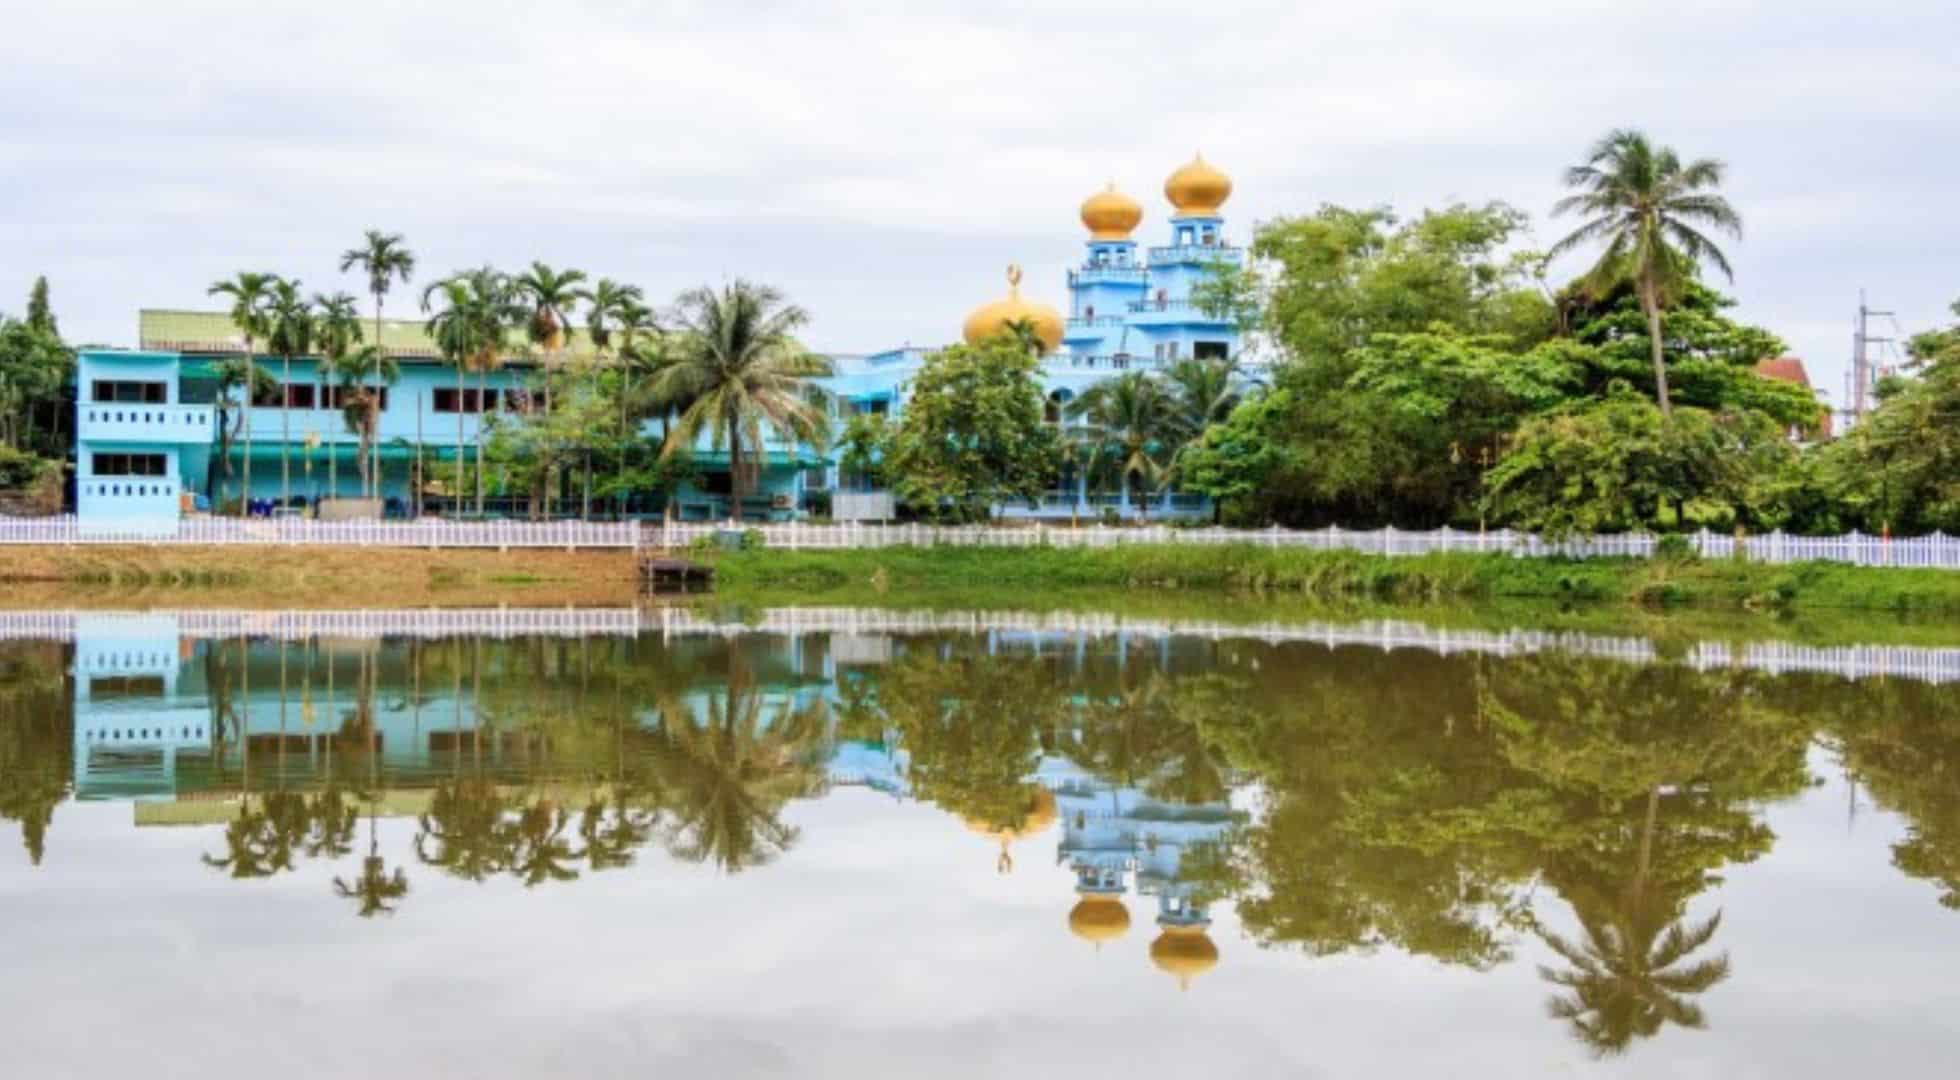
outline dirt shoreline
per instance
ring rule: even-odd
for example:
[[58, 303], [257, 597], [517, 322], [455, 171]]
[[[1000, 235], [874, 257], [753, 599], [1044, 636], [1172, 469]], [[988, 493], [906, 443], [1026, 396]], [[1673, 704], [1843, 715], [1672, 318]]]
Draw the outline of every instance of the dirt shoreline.
[[0, 546], [0, 607], [15, 609], [83, 606], [96, 599], [106, 606], [296, 606], [373, 607], [512, 605], [619, 605], [635, 600], [639, 574], [632, 552], [625, 550], [510, 549], [439, 549], [256, 545], [170, 546], [122, 545]]

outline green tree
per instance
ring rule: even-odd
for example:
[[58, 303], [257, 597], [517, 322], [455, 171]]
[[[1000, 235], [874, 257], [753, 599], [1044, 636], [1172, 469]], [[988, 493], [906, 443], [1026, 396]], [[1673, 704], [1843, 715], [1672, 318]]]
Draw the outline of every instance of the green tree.
[[512, 283], [528, 309], [525, 327], [527, 340], [543, 350], [548, 364], [555, 366], [564, 348], [575, 305], [591, 295], [581, 286], [588, 278], [583, 271], [575, 269], [558, 270], [541, 261], [534, 260], [528, 269], [515, 277]]
[[50, 304], [48, 283], [45, 276], [37, 276], [31, 289], [27, 305], [25, 321], [30, 328], [58, 340], [60, 336], [57, 321]]
[[1657, 401], [1664, 417], [1672, 413], [1663, 338], [1663, 313], [1686, 286], [1699, 262], [1708, 262], [1732, 278], [1726, 255], [1700, 228], [1712, 228], [1740, 238], [1742, 219], [1717, 191], [1727, 171], [1722, 161], [1701, 158], [1684, 163], [1671, 148], [1657, 147], [1641, 132], [1616, 128], [1595, 144], [1584, 163], [1567, 169], [1564, 183], [1578, 192], [1555, 203], [1554, 215], [1580, 214], [1584, 219], [1578, 228], [1551, 247], [1554, 257], [1585, 244], [1603, 242], [1604, 250], [1586, 278], [1598, 292], [1624, 281], [1633, 284], [1646, 318]]
[[328, 361], [327, 371], [335, 380], [342, 394], [342, 416], [348, 430], [357, 436], [357, 470], [363, 478], [379, 472], [370, 466], [377, 451], [378, 425], [381, 408], [382, 387], [395, 385], [401, 374], [398, 362], [375, 345], [366, 345]]
[[[385, 340], [383, 334], [383, 301], [395, 282], [407, 283], [412, 278], [416, 264], [415, 257], [402, 236], [370, 229], [365, 232], [362, 246], [349, 249], [342, 254], [339, 267], [343, 273], [358, 266], [366, 274], [368, 291], [374, 300], [374, 335], [372, 343], [379, 350], [373, 358], [378, 360], [385, 355]], [[369, 497], [378, 496], [380, 489], [379, 468], [371, 475], [363, 472], [363, 494]], [[378, 369], [373, 372], [377, 383], [382, 377]]]
[[821, 390], [812, 380], [831, 373], [828, 361], [807, 351], [794, 336], [809, 318], [802, 308], [786, 303], [782, 294], [771, 287], [738, 280], [718, 291], [707, 286], [687, 291], [678, 300], [679, 331], [672, 343], [671, 363], [654, 379], [655, 400], [686, 403], [668, 436], [663, 454], [670, 457], [689, 450], [705, 435], [715, 449], [729, 452], [732, 518], [739, 523], [743, 515], [742, 501], [751, 492], [766, 457], [767, 435], [821, 447], [828, 439], [828, 421]]
[[247, 401], [268, 399], [278, 392], [277, 382], [269, 373], [255, 364], [248, 355], [224, 357], [215, 363], [216, 392], [214, 406], [219, 446], [210, 464], [211, 474], [206, 483], [219, 504], [224, 503], [231, 474], [231, 449], [246, 423]]
[[243, 493], [240, 500], [239, 516], [244, 516], [251, 491], [252, 454], [251, 413], [260, 400], [255, 396], [270, 380], [262, 384], [256, 365], [255, 342], [264, 340], [269, 331], [268, 309], [278, 275], [255, 272], [241, 272], [232, 279], [215, 283], [208, 288], [207, 295], [226, 297], [230, 304], [229, 316], [242, 337], [245, 372], [238, 386], [248, 394], [240, 409], [243, 447]]
[[1171, 460], [1181, 435], [1178, 404], [1160, 380], [1145, 372], [1129, 372], [1096, 383], [1068, 404], [1068, 415], [1083, 421], [1076, 437], [1088, 443], [1089, 470], [1111, 472], [1117, 477], [1125, 505], [1129, 504], [1133, 486], [1143, 489], [1136, 506], [1147, 521], [1151, 495], [1162, 491], [1169, 481]]
[[[904, 413], [890, 429], [883, 453], [885, 475], [899, 499], [925, 515], [968, 521], [986, 520], [996, 505], [1011, 500], [1037, 501], [1053, 482], [1055, 432], [1043, 422], [1043, 401], [1037, 375], [1039, 359], [1018, 341], [1004, 335], [976, 346], [956, 345], [928, 357], [912, 380]], [[855, 431], [860, 442], [874, 433], [868, 420]]]
[[[457, 273], [432, 284], [423, 294], [422, 307], [431, 314], [426, 328], [444, 359], [454, 367], [457, 377], [456, 490], [451, 494], [457, 508], [462, 506], [465, 464], [465, 402], [467, 373], [474, 371], [478, 376], [477, 401], [482, 415], [488, 373], [502, 363], [511, 329], [526, 314], [509, 277], [487, 266]], [[477, 442], [477, 512], [482, 513], [484, 425], [480, 423]]]
[[847, 482], [861, 483], [875, 489], [886, 486], [885, 459], [889, 455], [892, 433], [882, 413], [859, 413], [851, 416], [838, 440], [840, 472]]
[[267, 347], [282, 360], [282, 372], [276, 400], [281, 412], [281, 474], [280, 507], [289, 506], [291, 493], [290, 458], [291, 439], [290, 418], [292, 410], [291, 391], [291, 367], [294, 356], [305, 356], [312, 351], [316, 329], [316, 316], [311, 302], [303, 296], [300, 280], [275, 277], [266, 309]]
[[[1908, 343], [1912, 372], [1881, 383], [1878, 406], [1844, 437], [1817, 452], [1824, 483], [1846, 516], [1861, 522], [1867, 531], [1917, 534], [1939, 530], [1960, 534], [1960, 324], [1913, 337]], [[1960, 317], [1960, 303], [1954, 304], [1954, 313]]]
[[68, 454], [69, 442], [63, 431], [64, 417], [69, 411], [68, 392], [74, 377], [74, 352], [55, 334], [32, 323], [0, 316], [0, 446], [22, 450], [51, 460], [61, 460]]

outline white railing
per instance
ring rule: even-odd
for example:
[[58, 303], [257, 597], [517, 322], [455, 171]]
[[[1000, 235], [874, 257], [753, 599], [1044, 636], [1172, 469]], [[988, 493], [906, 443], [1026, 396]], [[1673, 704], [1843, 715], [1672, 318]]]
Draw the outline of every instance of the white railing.
[[[790, 549], [869, 549], [904, 546], [1113, 548], [1134, 545], [1226, 546], [1245, 545], [1275, 549], [1344, 550], [1393, 556], [1439, 553], [1481, 553], [1579, 558], [1650, 557], [1659, 540], [1652, 534], [1616, 534], [1548, 541], [1533, 534], [1504, 529], [1484, 532], [1444, 528], [1428, 531], [1384, 529], [1360, 531], [1332, 527], [1318, 530], [1191, 528], [1162, 525], [1134, 527], [1093, 526], [1078, 528], [1042, 525], [1011, 527], [849, 523], [819, 526], [794, 522], [746, 525], [759, 533], [766, 547]], [[1782, 563], [1821, 560], [1872, 566], [1960, 569], [1960, 539], [1940, 533], [1901, 540], [1854, 533], [1832, 537], [1801, 537], [1778, 532], [1743, 538], [1705, 532], [1682, 536], [1693, 550], [1710, 559], [1735, 558], [1738, 543], [1747, 561]], [[676, 550], [732, 527], [729, 523], [673, 523], [649, 526], [648, 545]]]
[[45, 640], [66, 642], [126, 634], [157, 636], [157, 619], [169, 620], [166, 638], [230, 639], [243, 636], [298, 640], [327, 636], [361, 639], [388, 637], [440, 638], [458, 636], [504, 638], [530, 636], [636, 636], [644, 627], [639, 608], [566, 608], [439, 608], [396, 610], [200, 610], [148, 612], [116, 611], [0, 611], [0, 640]]
[[416, 521], [328, 521], [294, 518], [187, 518], [173, 521], [124, 523], [84, 521], [70, 516], [54, 518], [0, 518], [0, 545], [154, 544], [185, 545], [327, 545], [361, 547], [481, 548], [637, 548], [643, 528], [636, 522], [524, 521], [456, 521], [430, 518]]
[[[1132, 639], [1170, 637], [1370, 647], [1385, 651], [1412, 649], [1443, 655], [1470, 654], [1513, 656], [1550, 652], [1569, 653], [1642, 664], [1667, 662], [1650, 639], [1557, 631], [1452, 629], [1403, 620], [1372, 620], [1344, 623], [1318, 621], [1237, 623], [1215, 621], [1139, 619], [1104, 613], [984, 611], [948, 611], [805, 607], [774, 608], [736, 622], [717, 619], [688, 608], [662, 606], [645, 616], [645, 629], [663, 636], [764, 634], [797, 637], [812, 634], [850, 635], [995, 634], [1036, 648], [1043, 637], [1065, 639], [1126, 635]], [[1825, 672], [1850, 678], [1897, 677], [1936, 683], [1960, 683], [1960, 648], [1864, 645], [1824, 647], [1784, 642], [1731, 643], [1705, 640], [1688, 649], [1678, 661], [1703, 672], [1741, 667], [1770, 673]]]

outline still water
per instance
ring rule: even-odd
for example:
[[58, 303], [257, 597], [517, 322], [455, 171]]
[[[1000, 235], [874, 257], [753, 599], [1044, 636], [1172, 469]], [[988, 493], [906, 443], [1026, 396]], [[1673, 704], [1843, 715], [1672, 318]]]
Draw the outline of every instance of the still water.
[[0, 1002], [8, 1076], [1297, 1076], [1951, 1077], [1960, 1054], [1960, 698], [1950, 654], [1789, 654], [1449, 634], [1402, 626], [1182, 630], [1119, 620], [772, 615], [748, 623], [632, 612], [23, 615], [0, 627], [0, 861]]

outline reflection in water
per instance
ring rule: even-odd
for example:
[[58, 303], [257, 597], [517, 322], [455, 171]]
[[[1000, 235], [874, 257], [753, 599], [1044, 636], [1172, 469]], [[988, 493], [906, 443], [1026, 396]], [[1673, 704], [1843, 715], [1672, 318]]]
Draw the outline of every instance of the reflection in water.
[[[1149, 961], [1187, 988], [1222, 962], [1212, 917], [1223, 903], [1252, 943], [1318, 957], [1392, 949], [1469, 971], [1493, 971], [1529, 952], [1550, 992], [1546, 1009], [1597, 1056], [1617, 1055], [1669, 1028], [1707, 1027], [1705, 996], [1732, 974], [1722, 912], [1697, 899], [1776, 845], [1763, 808], [1804, 794], [1820, 740], [1875, 801], [1905, 817], [1908, 833], [1890, 855], [1900, 872], [1938, 884], [1940, 904], [1960, 904], [1960, 691], [1921, 683], [1708, 669], [1550, 653], [1504, 658], [1248, 640], [1003, 631], [984, 634], [473, 638], [199, 637], [163, 615], [81, 618], [75, 644], [0, 644], [0, 815], [18, 823], [31, 862], [48, 865], [54, 815], [68, 799], [132, 801], [137, 825], [206, 828], [202, 862], [224, 878], [250, 881], [330, 866], [321, 879], [362, 919], [403, 909], [420, 874], [544, 889], [634, 867], [649, 849], [729, 875], [761, 870], [799, 847], [789, 808], [835, 788], [863, 788], [936, 806], [988, 841], [995, 870], [1009, 874], [1036, 842], [1051, 843], [1074, 897], [1065, 926], [1098, 950], [1133, 933], [1131, 896], [1155, 905]], [[413, 821], [412, 860], [391, 864], [380, 836], [384, 818]]]

